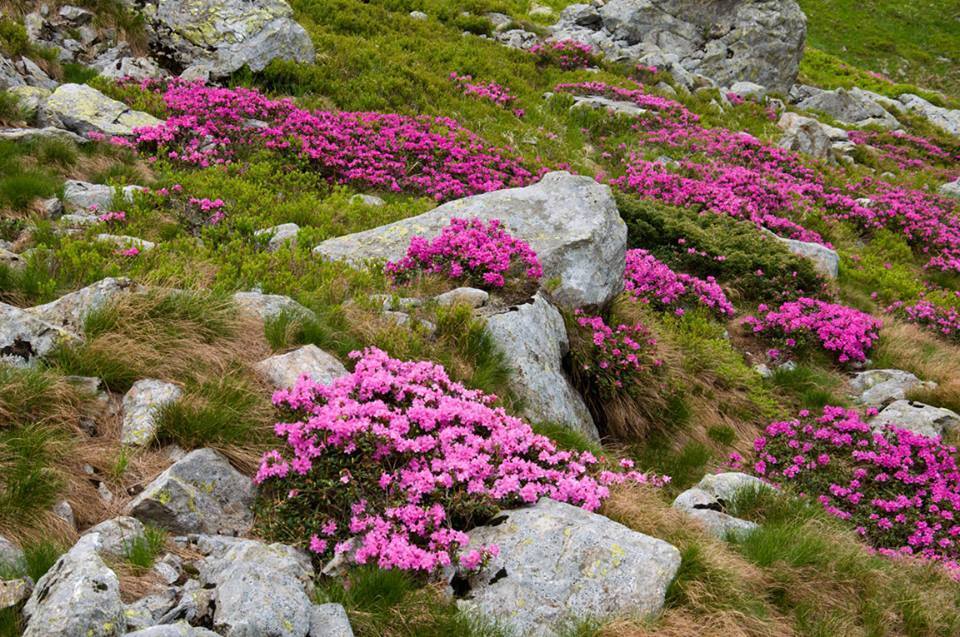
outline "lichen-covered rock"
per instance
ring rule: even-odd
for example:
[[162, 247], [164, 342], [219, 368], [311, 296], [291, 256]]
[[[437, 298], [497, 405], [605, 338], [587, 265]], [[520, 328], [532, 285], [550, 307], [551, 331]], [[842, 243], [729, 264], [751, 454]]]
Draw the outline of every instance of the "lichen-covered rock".
[[40, 319], [28, 311], [0, 302], [0, 362], [4, 361], [16, 364], [29, 364], [46, 355], [60, 343], [76, 341], [80, 339], [74, 334]]
[[299, 226], [294, 223], [285, 223], [276, 226], [256, 231], [255, 236], [267, 239], [267, 251], [273, 252], [288, 244], [291, 248], [296, 246], [297, 238], [299, 231]]
[[449, 202], [423, 214], [373, 229], [324, 241], [313, 250], [316, 254], [325, 258], [346, 260], [357, 263], [370, 259], [396, 260], [404, 256], [411, 238], [418, 235], [434, 238], [454, 217], [502, 220], [512, 235], [527, 242], [538, 255], [544, 270], [543, 283], [556, 282], [556, 287], [551, 287], [552, 299], [569, 308], [606, 303], [622, 289], [626, 244], [626, 227], [620, 216], [609, 188], [588, 177], [572, 175], [566, 172], [552, 172], [535, 185], [491, 192]]
[[174, 384], [154, 379], [145, 379], [136, 382], [124, 396], [122, 403], [123, 415], [121, 434], [121, 443], [125, 445], [142, 446], [150, 444], [154, 439], [158, 425], [157, 420], [160, 410], [178, 400], [182, 394], [182, 390]]
[[22, 560], [24, 556], [23, 551], [9, 540], [0, 534], [0, 565], [9, 566], [18, 565]]
[[558, 624], [574, 618], [649, 615], [661, 610], [667, 588], [681, 562], [679, 551], [668, 543], [636, 532], [607, 518], [570, 505], [543, 498], [533, 507], [503, 512], [493, 524], [471, 530], [471, 546], [498, 545], [499, 553], [480, 572], [469, 576], [460, 590], [470, 587], [457, 604], [470, 611], [477, 611], [503, 622], [517, 634], [527, 637], [552, 637], [558, 634]]
[[67, 211], [83, 211], [106, 212], [111, 209], [115, 193], [115, 187], [76, 180], [68, 180], [64, 183], [63, 200]]
[[9, 93], [15, 96], [23, 114], [25, 119], [32, 120], [38, 113], [40, 108], [45, 101], [51, 94], [51, 90], [46, 88], [29, 86], [18, 86], [8, 90]]
[[309, 556], [302, 551], [283, 544], [267, 544], [253, 540], [229, 539], [213, 544], [197, 543], [201, 551], [206, 547], [215, 549], [199, 564], [199, 575], [201, 583], [208, 587], [215, 587], [215, 609], [213, 617], [213, 628], [224, 637], [246, 637], [256, 635], [269, 635], [277, 637], [308, 637], [311, 631], [313, 604], [307, 592], [315, 574]]
[[334, 603], [326, 603], [313, 606], [311, 610], [310, 623], [310, 637], [355, 637], [346, 612], [342, 605]]
[[768, 484], [754, 476], [740, 472], [724, 472], [716, 474], [708, 474], [703, 477], [696, 487], [715, 497], [719, 501], [727, 504], [733, 501], [737, 493], [746, 489], [752, 489], [757, 490], [771, 488]]
[[191, 626], [184, 622], [179, 622], [175, 624], [159, 625], [146, 628], [133, 632], [126, 633], [126, 637], [221, 637], [221, 636], [205, 628]]
[[23, 613], [27, 621], [24, 637], [47, 637], [54, 635], [93, 637], [111, 637], [123, 635], [126, 629], [126, 621], [120, 594], [118, 577], [107, 565], [98, 553], [99, 534], [86, 534], [67, 553], [61, 556], [44, 576], [39, 579], [33, 592], [24, 607]]
[[141, 252], [145, 252], [151, 250], [157, 245], [153, 242], [136, 237], [124, 235], [117, 235], [102, 233], [95, 236], [97, 241], [115, 244], [119, 250], [128, 250], [135, 249]]
[[749, 533], [758, 528], [756, 523], [738, 518], [726, 513], [723, 506], [715, 496], [699, 488], [692, 488], [684, 491], [675, 498], [672, 506], [677, 509], [683, 511], [698, 522], [710, 533], [720, 539], [726, 539], [729, 535], [740, 536]]
[[[797, 77], [806, 33], [806, 18], [794, 0], [768, 1], [742, 0], [611, 0], [596, 10], [579, 4], [567, 7], [556, 24], [551, 27], [551, 38], [557, 40], [571, 39], [589, 44], [612, 60], [631, 60], [668, 69], [677, 77], [684, 74], [691, 76], [678, 81], [689, 88], [693, 86], [693, 74], [705, 76], [718, 86], [730, 86], [740, 81], [754, 82], [774, 92], [787, 93]], [[668, 64], [659, 64], [646, 57], [650, 56], [675, 55], [675, 61], [662, 60]]]
[[832, 155], [832, 145], [833, 141], [824, 126], [815, 119], [801, 116], [792, 112], [785, 112], [780, 119], [777, 126], [785, 131], [777, 143], [780, 147], [793, 151], [807, 154], [818, 159], [829, 160]]
[[949, 409], [937, 407], [914, 401], [904, 400], [897, 400], [886, 407], [870, 420], [870, 425], [876, 430], [881, 430], [888, 425], [913, 432], [928, 437], [942, 436], [948, 432], [953, 431], [960, 425], [960, 415]]
[[2, 610], [16, 605], [28, 598], [32, 590], [31, 582], [27, 579], [20, 579], [6, 580], [0, 579], [0, 610]]
[[252, 527], [253, 517], [251, 509], [254, 493], [252, 481], [232, 467], [225, 457], [211, 449], [199, 449], [188, 454], [171, 466], [146, 487], [127, 507], [127, 514], [176, 533], [221, 533], [229, 535], [246, 533]]
[[315, 314], [310, 310], [287, 296], [266, 294], [256, 291], [238, 292], [233, 295], [233, 300], [244, 313], [258, 317], [264, 321], [285, 314], [291, 317], [310, 318], [315, 318]]
[[130, 279], [109, 277], [74, 292], [67, 294], [52, 302], [25, 310], [40, 319], [51, 324], [76, 333], [82, 333], [85, 320], [93, 312], [102, 308], [122, 294], [140, 293], [144, 289]]
[[631, 102], [622, 100], [616, 100], [601, 96], [577, 95], [573, 95], [574, 103], [570, 108], [572, 110], [584, 108], [598, 110], [603, 110], [608, 112], [632, 117], [642, 115], [648, 111]]
[[145, 529], [143, 524], [138, 520], [131, 517], [121, 516], [104, 521], [85, 532], [84, 536], [91, 547], [101, 555], [108, 555], [114, 557], [120, 557], [124, 556], [130, 544], [138, 538], [143, 536]]
[[439, 306], [462, 305], [466, 305], [473, 308], [478, 308], [484, 306], [487, 302], [489, 298], [489, 293], [483, 290], [467, 287], [459, 287], [436, 296], [434, 300]]
[[511, 382], [513, 389], [524, 402], [523, 416], [534, 422], [555, 422], [571, 428], [595, 440], [599, 438], [596, 427], [585, 404], [564, 373], [561, 361], [569, 346], [564, 320], [557, 309], [538, 293], [530, 302], [487, 317], [486, 329], [496, 346], [505, 354], [507, 363], [513, 371]]
[[314, 51], [311, 39], [304, 29], [292, 19], [292, 8], [282, 0], [261, 0], [257, 2], [242, 0], [141, 0], [140, 5], [145, 16], [152, 51], [176, 70], [186, 69], [185, 75], [193, 77], [223, 78], [246, 65], [253, 71], [261, 71], [275, 58], [307, 63], [314, 61]]
[[916, 95], [907, 93], [899, 96], [899, 100], [909, 111], [919, 115], [926, 119], [932, 124], [955, 136], [960, 136], [960, 110], [943, 108], [932, 104], [928, 101]]
[[96, 89], [85, 84], [63, 84], [57, 88], [44, 104], [42, 110], [42, 120], [48, 124], [60, 126], [81, 135], [93, 132], [109, 135], [126, 136], [131, 135], [134, 128], [160, 125], [161, 121], [149, 114], [131, 109], [123, 103], [108, 97]]
[[889, 129], [899, 129], [900, 125], [897, 119], [881, 106], [868, 97], [860, 93], [855, 93], [842, 88], [830, 91], [824, 91], [814, 94], [798, 103], [799, 108], [806, 110], [823, 112], [842, 123], [860, 126], [875, 125]]
[[907, 392], [919, 388], [936, 388], [936, 383], [922, 381], [912, 373], [895, 369], [878, 369], [861, 372], [855, 375], [851, 382], [851, 388], [859, 402], [868, 406], [880, 408], [892, 402], [906, 399]]
[[12, 128], [0, 129], [0, 140], [23, 142], [31, 141], [35, 139], [56, 139], [68, 141], [80, 144], [88, 143], [88, 139], [77, 134], [54, 126], [46, 126], [39, 128]]
[[766, 229], [763, 229], [764, 234], [775, 239], [781, 243], [792, 253], [810, 260], [815, 270], [825, 277], [836, 279], [839, 272], [839, 256], [836, 251], [821, 244], [812, 242], [807, 242], [781, 237]]
[[90, 66], [98, 71], [102, 76], [116, 80], [123, 78], [131, 78], [137, 81], [148, 79], [165, 77], [166, 73], [152, 58], [133, 55], [127, 43], [122, 43], [102, 53], [91, 62]]
[[340, 361], [333, 356], [313, 345], [309, 344], [298, 349], [284, 354], [272, 356], [256, 364], [254, 368], [263, 378], [278, 388], [288, 388], [294, 386], [301, 375], [306, 374], [315, 381], [322, 384], [328, 384], [338, 377], [345, 375], [347, 371]]

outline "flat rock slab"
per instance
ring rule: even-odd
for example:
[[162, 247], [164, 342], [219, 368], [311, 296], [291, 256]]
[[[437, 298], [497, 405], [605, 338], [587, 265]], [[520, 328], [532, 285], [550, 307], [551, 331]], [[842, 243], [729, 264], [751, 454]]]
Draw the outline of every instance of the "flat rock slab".
[[67, 129], [81, 135], [92, 132], [120, 136], [127, 136], [132, 134], [135, 128], [160, 125], [162, 121], [146, 113], [133, 110], [124, 104], [105, 95], [96, 89], [85, 84], [63, 84], [57, 88], [44, 104], [42, 108], [44, 120], [60, 124]]
[[329, 384], [335, 379], [348, 373], [342, 363], [333, 356], [311, 344], [285, 354], [273, 356], [257, 363], [254, 367], [258, 374], [274, 386], [278, 388], [289, 388], [296, 384], [301, 375], [306, 374], [316, 382], [322, 384]]
[[870, 425], [876, 430], [881, 430], [887, 426], [908, 430], [927, 437], [937, 437], [956, 430], [960, 423], [960, 415], [948, 409], [937, 407], [914, 401], [902, 400], [897, 400], [886, 407], [870, 420]]
[[861, 372], [855, 375], [851, 382], [851, 388], [858, 401], [867, 406], [881, 408], [893, 402], [906, 399], [906, 394], [913, 389], [925, 388], [932, 389], [936, 387], [936, 383], [922, 381], [915, 375], [906, 371], [894, 369], [880, 369]]
[[293, 317], [308, 319], [315, 318], [315, 314], [307, 308], [289, 297], [281, 295], [265, 294], [255, 291], [237, 292], [233, 295], [233, 299], [242, 312], [259, 318], [264, 321], [275, 318], [283, 314]]
[[781, 237], [766, 229], [763, 229], [764, 234], [780, 242], [792, 253], [810, 260], [815, 270], [822, 275], [831, 279], [837, 279], [839, 271], [839, 256], [836, 251], [818, 243], [802, 241]]
[[606, 303], [621, 291], [626, 249], [626, 226], [620, 217], [609, 187], [599, 184], [591, 178], [553, 171], [533, 186], [491, 192], [449, 202], [427, 213], [366, 231], [326, 240], [314, 248], [314, 253], [325, 258], [361, 263], [370, 259], [395, 261], [405, 255], [411, 239], [415, 236], [436, 237], [453, 217], [502, 220], [512, 235], [528, 242], [539, 258], [544, 270], [543, 284], [551, 283], [551, 296], [560, 304], [569, 308]]
[[89, 286], [63, 296], [53, 302], [27, 309], [29, 313], [46, 322], [78, 334], [82, 333], [86, 318], [93, 312], [101, 309], [114, 299], [123, 294], [143, 292], [143, 288], [128, 278], [106, 278]]
[[566, 504], [543, 498], [533, 507], [504, 512], [495, 526], [481, 527], [470, 532], [472, 546], [496, 544], [501, 553], [478, 573], [468, 578], [469, 590], [457, 604], [466, 610], [476, 611], [503, 622], [518, 635], [534, 637], [553, 637], [558, 635], [558, 624], [572, 618], [590, 617], [643, 616], [657, 612], [662, 608], [667, 587], [676, 573], [681, 561], [679, 551], [668, 543], [636, 532], [603, 516]]

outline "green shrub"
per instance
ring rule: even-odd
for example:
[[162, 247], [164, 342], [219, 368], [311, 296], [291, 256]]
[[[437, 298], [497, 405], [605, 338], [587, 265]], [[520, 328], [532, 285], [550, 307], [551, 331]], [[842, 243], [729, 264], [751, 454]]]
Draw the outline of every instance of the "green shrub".
[[135, 572], [142, 574], [152, 568], [157, 558], [163, 551], [166, 545], [167, 533], [162, 529], [149, 525], [145, 525], [143, 534], [136, 537], [125, 543], [123, 557], [126, 564], [133, 568]]

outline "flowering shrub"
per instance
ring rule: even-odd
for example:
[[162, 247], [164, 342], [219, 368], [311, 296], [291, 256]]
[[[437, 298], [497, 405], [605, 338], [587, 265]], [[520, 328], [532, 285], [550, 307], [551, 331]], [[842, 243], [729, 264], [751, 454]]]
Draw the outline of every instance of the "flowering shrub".
[[121, 224], [126, 221], [126, 213], [123, 211], [109, 211], [98, 216], [98, 221], [110, 224]]
[[596, 63], [592, 45], [572, 40], [562, 40], [535, 44], [528, 51], [537, 56], [542, 63], [558, 66], [565, 70], [570, 70], [588, 67]]
[[308, 111], [297, 107], [290, 99], [272, 100], [252, 89], [208, 87], [201, 83], [176, 79], [167, 81], [145, 80], [142, 89], [161, 93], [169, 114], [164, 124], [136, 129], [135, 142], [139, 148], [178, 162], [204, 166], [234, 162], [242, 150], [265, 148], [290, 158], [308, 162], [332, 182], [426, 194], [439, 200], [455, 198], [529, 183], [533, 176], [504, 150], [491, 146], [450, 118], [362, 112]]
[[744, 322], [752, 328], [754, 333], [770, 338], [781, 340], [784, 346], [790, 349], [802, 348], [808, 338], [815, 338], [822, 348], [835, 354], [840, 363], [865, 361], [867, 352], [877, 339], [883, 322], [870, 315], [850, 307], [804, 297], [797, 300], [784, 303], [775, 311], [769, 311], [766, 305], [760, 305], [757, 310], [763, 314], [758, 318], [749, 315]]
[[608, 495], [608, 485], [628, 482], [660, 484], [665, 480], [633, 471], [605, 470], [590, 452], [559, 451], [549, 439], [534, 433], [526, 423], [491, 405], [496, 398], [451, 381], [442, 367], [430, 362], [401, 362], [373, 348], [351, 355], [356, 361], [355, 371], [323, 386], [304, 375], [293, 388], [274, 393], [274, 403], [290, 417], [274, 429], [289, 447], [265, 453], [255, 480], [273, 497], [261, 518], [268, 535], [306, 545], [322, 560], [338, 554], [357, 564], [373, 563], [382, 568], [430, 571], [454, 563], [473, 569], [498, 549], [492, 546], [461, 553], [469, 538], [465, 531], [490, 517], [498, 508], [536, 502], [543, 495], [594, 511]]
[[464, 94], [492, 102], [497, 105], [502, 107], [506, 107], [516, 100], [516, 96], [512, 95], [508, 89], [494, 82], [482, 83], [474, 83], [471, 75], [459, 75], [455, 72], [451, 72], [449, 78], [460, 86]]
[[818, 418], [802, 410], [799, 419], [771, 424], [753, 443], [757, 458], [754, 467], [756, 473], [770, 480], [794, 485], [816, 498], [830, 514], [854, 524], [859, 535], [883, 553], [913, 555], [944, 562], [956, 567], [960, 534], [960, 475], [954, 457], [957, 449], [942, 444], [940, 440], [893, 428], [877, 433], [852, 410], [828, 406]]
[[680, 315], [684, 313], [684, 305], [699, 304], [710, 309], [721, 317], [735, 315], [735, 310], [714, 278], [710, 276], [706, 280], [683, 273], [676, 273], [644, 249], [633, 249], [626, 252], [626, 267], [624, 277], [624, 287], [635, 299], [651, 304], [660, 309], [673, 309], [676, 314]]
[[620, 324], [614, 330], [601, 317], [589, 315], [578, 309], [575, 313], [576, 324], [587, 331], [590, 348], [573, 348], [574, 363], [577, 368], [577, 376], [588, 376], [601, 393], [614, 394], [623, 387], [638, 383], [650, 370], [662, 366], [662, 362], [651, 355], [657, 342], [642, 323], [632, 325]]
[[911, 306], [898, 301], [886, 308], [885, 312], [899, 314], [909, 322], [915, 323], [954, 339], [960, 338], [960, 312], [954, 307], [944, 307], [927, 300], [921, 300]]
[[503, 288], [511, 274], [519, 275], [521, 270], [526, 278], [532, 282], [539, 281], [543, 271], [537, 256], [527, 243], [510, 235], [499, 220], [493, 219], [486, 222], [478, 218], [467, 219], [453, 218], [437, 237], [431, 240], [418, 236], [411, 240], [406, 256], [395, 262], [387, 262], [385, 271], [397, 281], [403, 281], [416, 272], [438, 274], [484, 288]]

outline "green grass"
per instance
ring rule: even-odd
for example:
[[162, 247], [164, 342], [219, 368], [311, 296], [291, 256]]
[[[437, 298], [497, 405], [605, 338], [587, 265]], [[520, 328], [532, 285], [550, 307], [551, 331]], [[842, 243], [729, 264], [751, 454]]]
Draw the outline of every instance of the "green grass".
[[787, 400], [797, 407], [819, 412], [825, 405], [845, 405], [850, 401], [844, 396], [838, 395], [836, 390], [842, 381], [836, 374], [830, 372], [823, 368], [805, 364], [799, 364], [792, 368], [786, 367], [779, 367], [775, 369], [772, 376], [769, 380], [769, 384], [786, 396]]
[[63, 486], [63, 479], [55, 468], [54, 460], [60, 455], [58, 447], [64, 443], [64, 435], [52, 429], [37, 425], [28, 425], [11, 429], [0, 430], [0, 468], [3, 478], [0, 488], [0, 525], [15, 527], [29, 522], [56, 502]]
[[148, 525], [144, 527], [144, 533], [125, 544], [123, 556], [125, 563], [139, 573], [143, 573], [152, 568], [157, 559], [164, 550], [168, 533], [159, 528]]

